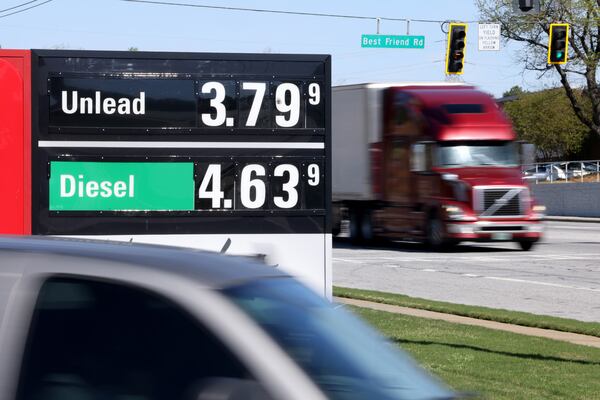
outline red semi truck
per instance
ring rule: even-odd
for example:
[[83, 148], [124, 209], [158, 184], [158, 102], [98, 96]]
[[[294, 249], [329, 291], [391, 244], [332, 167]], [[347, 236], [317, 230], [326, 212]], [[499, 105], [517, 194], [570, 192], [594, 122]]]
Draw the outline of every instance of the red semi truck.
[[519, 144], [510, 123], [491, 97], [469, 85], [443, 84], [364, 84], [334, 87], [332, 94], [333, 186], [333, 232], [339, 233], [343, 217], [348, 216], [351, 239], [368, 241], [377, 236], [424, 241], [436, 249], [464, 241], [515, 241], [524, 250], [529, 250], [542, 236], [543, 206], [535, 204], [528, 186], [522, 179], [520, 165], [527, 153], [531, 154], [531, 148]]

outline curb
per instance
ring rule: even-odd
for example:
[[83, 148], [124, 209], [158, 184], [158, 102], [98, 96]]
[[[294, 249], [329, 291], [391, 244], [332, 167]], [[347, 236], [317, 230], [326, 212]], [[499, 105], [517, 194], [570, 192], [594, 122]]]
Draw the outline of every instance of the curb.
[[334, 301], [338, 303], [366, 308], [393, 313], [445, 321], [449, 322], [482, 327], [530, 336], [540, 337], [550, 339], [567, 342], [574, 344], [600, 348], [600, 337], [547, 329], [536, 328], [473, 318], [418, 309], [392, 305], [348, 298], [334, 297]]

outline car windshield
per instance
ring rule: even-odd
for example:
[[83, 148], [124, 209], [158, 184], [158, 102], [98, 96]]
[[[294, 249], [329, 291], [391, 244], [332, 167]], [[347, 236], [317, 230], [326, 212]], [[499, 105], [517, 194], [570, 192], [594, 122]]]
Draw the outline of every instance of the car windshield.
[[437, 167], [447, 168], [467, 166], [513, 166], [518, 164], [518, 156], [515, 142], [505, 141], [448, 141], [439, 144], [437, 150]]
[[285, 279], [273, 279], [243, 285], [223, 290], [227, 295], [268, 332], [271, 336], [305, 371], [326, 394], [330, 399], [339, 400], [377, 399], [381, 400], [418, 399], [444, 399], [453, 398], [453, 394], [419, 367], [407, 356], [397, 349], [395, 345], [387, 342], [355, 317], [327, 302], [309, 290], [291, 280]]

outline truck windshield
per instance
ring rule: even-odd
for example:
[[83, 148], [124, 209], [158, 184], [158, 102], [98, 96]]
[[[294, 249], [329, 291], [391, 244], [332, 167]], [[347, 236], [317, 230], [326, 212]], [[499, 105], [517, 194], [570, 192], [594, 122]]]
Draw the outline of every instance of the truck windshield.
[[223, 290], [226, 294], [265, 330], [306, 372], [331, 400], [361, 400], [365, 399], [394, 400], [454, 399], [453, 394], [426, 373], [392, 343], [387, 343], [377, 334], [350, 314], [327, 302], [291, 279], [273, 279], [250, 283]]
[[437, 153], [437, 167], [448, 168], [466, 166], [513, 166], [518, 164], [518, 157], [516, 143], [509, 141], [450, 141], [439, 143]]

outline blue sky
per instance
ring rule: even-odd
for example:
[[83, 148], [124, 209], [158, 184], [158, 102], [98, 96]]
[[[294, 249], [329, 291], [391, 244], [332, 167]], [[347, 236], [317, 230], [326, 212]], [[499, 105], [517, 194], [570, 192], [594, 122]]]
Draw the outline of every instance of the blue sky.
[[[365, 82], [440, 81], [445, 80], [444, 69], [445, 35], [438, 24], [417, 22], [410, 23], [410, 35], [425, 35], [425, 49], [363, 49], [360, 45], [361, 34], [376, 34], [375, 21], [270, 14], [132, 3], [115, 0], [54, 0], [49, 3], [22, 13], [0, 18], [0, 45], [4, 48], [57, 48], [99, 50], [125, 50], [132, 46], [147, 51], [231, 52], [311, 53], [332, 54], [333, 85]], [[375, 0], [367, 1], [345, 0], [305, 0], [301, 2], [264, 0], [256, 1], [228, 0], [171, 0], [181, 3], [382, 17], [466, 21], [478, 21], [478, 11], [472, 0]], [[468, 30], [465, 72], [461, 79], [497, 96], [515, 84], [533, 90], [557, 84], [556, 78], [538, 80], [537, 75], [530, 73], [523, 74], [521, 66], [516, 63], [516, 53], [521, 47], [501, 43], [501, 50], [484, 52], [477, 50], [477, 23], [471, 23]], [[406, 22], [381, 21], [381, 34], [406, 34]], [[8, 8], [29, 0], [0, 0], [0, 9]]]

